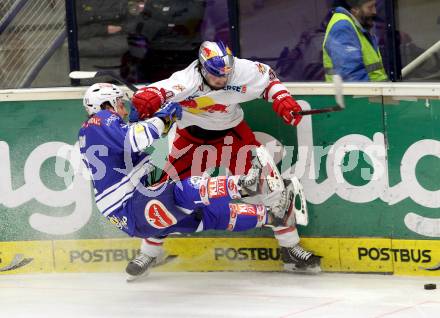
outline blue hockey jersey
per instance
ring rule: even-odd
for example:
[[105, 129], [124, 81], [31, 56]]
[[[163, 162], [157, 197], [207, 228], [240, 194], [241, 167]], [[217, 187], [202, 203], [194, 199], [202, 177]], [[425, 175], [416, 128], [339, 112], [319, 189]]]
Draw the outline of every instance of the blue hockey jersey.
[[238, 176], [211, 178], [201, 186], [200, 177], [184, 179], [178, 185], [171, 180], [152, 187], [144, 187], [148, 172], [154, 168], [149, 161], [149, 156], [142, 151], [160, 137], [165, 126], [160, 118], [153, 118], [128, 126], [117, 113], [106, 110], [97, 113], [84, 122], [79, 132], [79, 141], [82, 158], [90, 173], [94, 188], [96, 205], [102, 214], [121, 230], [132, 236], [145, 238], [153, 236], [163, 236], [172, 233], [191, 233], [201, 230], [219, 230], [242, 231], [262, 226], [265, 219], [265, 209], [249, 204], [232, 203], [231, 199], [237, 199], [238, 191], [237, 185]]
[[142, 151], [160, 137], [164, 128], [163, 122], [158, 118], [154, 118], [131, 125], [127, 125], [117, 113], [109, 110], [102, 110], [94, 115], [84, 122], [78, 136], [82, 158], [90, 173], [94, 188], [96, 204], [101, 213], [122, 230], [132, 235], [134, 230], [134, 222], [130, 219], [130, 214], [123, 211], [127, 201], [132, 197], [137, 187], [144, 185], [148, 173], [154, 168], [149, 162], [149, 156]]

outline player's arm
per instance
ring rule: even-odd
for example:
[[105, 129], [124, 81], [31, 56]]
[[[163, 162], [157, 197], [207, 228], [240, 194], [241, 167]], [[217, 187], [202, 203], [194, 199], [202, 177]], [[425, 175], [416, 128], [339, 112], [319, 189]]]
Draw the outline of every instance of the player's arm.
[[153, 144], [155, 140], [159, 139], [163, 135], [167, 133], [175, 121], [181, 118], [182, 114], [182, 110], [180, 104], [172, 102], [166, 104], [149, 119], [141, 121], [129, 126], [127, 134], [133, 152], [140, 152]]
[[272, 102], [273, 110], [282, 118], [285, 123], [293, 126], [297, 126], [300, 122], [303, 116], [296, 114], [302, 110], [300, 105], [295, 101], [291, 95], [287, 90], [288, 89], [283, 89], [272, 95]]
[[282, 118], [285, 123], [293, 126], [297, 126], [301, 120], [303, 116], [295, 114], [302, 110], [301, 106], [299, 105], [291, 95], [286, 88], [277, 77], [276, 73], [269, 67], [268, 74], [268, 81], [263, 93], [263, 98], [272, 103], [273, 110]]
[[193, 93], [195, 87], [196, 88], [201, 84], [197, 82], [195, 63], [192, 63], [190, 66], [183, 70], [175, 73], [169, 78], [152, 84], [137, 91], [132, 98], [132, 102], [139, 115], [139, 119], [144, 119], [149, 118], [163, 106], [167, 102], [177, 102], [185, 99]]
[[245, 74], [241, 77], [248, 76], [248, 91], [253, 91], [257, 95], [272, 103], [274, 111], [283, 119], [285, 123], [294, 126], [298, 125], [302, 118], [302, 116], [294, 114], [302, 110], [300, 106], [292, 97], [286, 88], [277, 77], [276, 73], [268, 65], [257, 62], [248, 63], [242, 63], [247, 69]]
[[132, 98], [132, 102], [138, 114], [140, 120], [146, 119], [151, 117], [155, 112], [159, 110], [162, 105], [167, 101], [165, 89], [154, 86], [149, 86], [140, 89], [134, 94]]

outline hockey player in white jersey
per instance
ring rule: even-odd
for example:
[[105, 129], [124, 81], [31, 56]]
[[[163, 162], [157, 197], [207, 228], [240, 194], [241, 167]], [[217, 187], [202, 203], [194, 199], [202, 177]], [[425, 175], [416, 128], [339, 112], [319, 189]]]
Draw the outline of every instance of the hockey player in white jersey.
[[[122, 92], [117, 86], [110, 84], [94, 84], [87, 91], [84, 98], [84, 105], [89, 117], [83, 124], [79, 132], [80, 151], [92, 178], [97, 206], [101, 213], [120, 229], [129, 235], [144, 238], [155, 236], [164, 236], [174, 232], [187, 233], [208, 230], [244, 231], [264, 226], [274, 228], [287, 228], [293, 225], [299, 211], [295, 207], [295, 201], [300, 189], [295, 182], [287, 184], [286, 189], [280, 193], [271, 190], [269, 183], [282, 182], [273, 178], [267, 173], [270, 163], [256, 148], [256, 156], [249, 174], [240, 176], [200, 177], [193, 177], [181, 180], [178, 184], [170, 180], [154, 186], [146, 186], [146, 176], [152, 168], [149, 156], [142, 151], [166, 132], [179, 116], [181, 109], [179, 103], [168, 103], [150, 118], [130, 126], [122, 120], [127, 114], [122, 98]], [[142, 258], [135, 259], [150, 265], [156, 263], [159, 255], [142, 254]], [[266, 204], [252, 202], [258, 195], [266, 197]]]
[[[244, 120], [240, 103], [262, 98], [272, 103], [273, 109], [287, 125], [297, 126], [302, 119], [298, 113], [302, 108], [296, 102], [268, 65], [234, 57], [228, 47], [220, 42], [206, 42], [201, 44], [198, 58], [185, 69], [175, 73], [169, 78], [152, 84], [139, 90], [133, 97], [132, 101], [141, 119], [148, 118], [167, 101], [179, 102], [183, 108], [183, 117], [177, 123], [177, 129], [171, 152], [168, 158], [168, 164], [164, 170], [164, 177], [181, 178], [198, 175], [212, 167], [224, 166], [234, 174], [246, 173], [250, 169], [252, 157], [249, 150], [260, 145], [252, 131]], [[275, 227], [274, 232], [282, 248], [283, 260], [289, 269], [319, 268], [319, 257], [304, 250], [299, 244], [300, 239], [295, 224], [290, 227]], [[133, 274], [141, 273], [146, 266], [141, 260], [144, 255], [157, 255], [161, 252], [164, 237], [150, 237], [142, 242], [140, 259], [129, 263], [127, 271]], [[208, 145], [214, 150], [214, 156], [203, 157], [198, 151], [202, 145]], [[223, 153], [223, 149], [228, 149], [228, 154]]]

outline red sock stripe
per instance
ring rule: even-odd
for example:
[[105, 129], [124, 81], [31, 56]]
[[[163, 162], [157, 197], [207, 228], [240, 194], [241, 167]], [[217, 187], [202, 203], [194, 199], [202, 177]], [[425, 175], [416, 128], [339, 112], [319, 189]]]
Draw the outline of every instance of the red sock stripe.
[[160, 246], [163, 245], [163, 240], [161, 241], [158, 240], [157, 242], [147, 239], [145, 239], [145, 242], [150, 245], [156, 246]]
[[280, 235], [295, 231], [296, 229], [296, 227], [289, 227], [281, 230], [275, 231], [274, 230], [275, 235]]

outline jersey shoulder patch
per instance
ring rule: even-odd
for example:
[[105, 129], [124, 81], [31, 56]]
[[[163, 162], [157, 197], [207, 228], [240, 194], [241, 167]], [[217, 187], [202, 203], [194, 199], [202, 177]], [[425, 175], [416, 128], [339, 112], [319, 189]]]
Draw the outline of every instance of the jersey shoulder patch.
[[82, 124], [83, 129], [84, 128], [87, 128], [91, 126], [101, 126], [102, 122], [101, 118], [95, 114]]
[[266, 73], [268, 68], [264, 64], [257, 62], [255, 62], [255, 66], [257, 67], [258, 72], [262, 74], [263, 76]]

